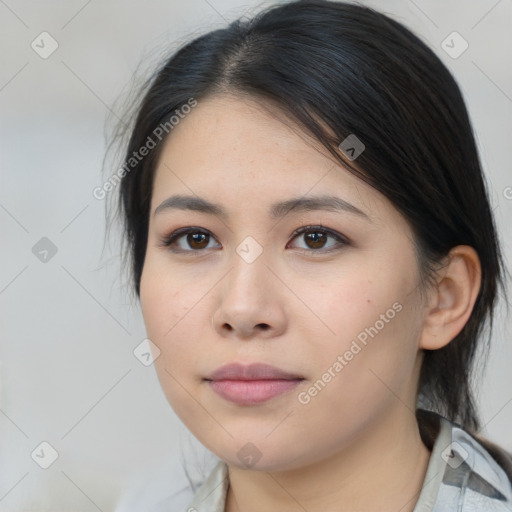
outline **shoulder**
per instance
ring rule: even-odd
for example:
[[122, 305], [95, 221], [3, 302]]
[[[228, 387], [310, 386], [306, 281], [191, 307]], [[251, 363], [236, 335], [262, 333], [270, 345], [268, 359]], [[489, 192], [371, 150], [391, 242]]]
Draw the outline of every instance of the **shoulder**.
[[[431, 426], [434, 420], [438, 422], [439, 428], [432, 451], [430, 464], [437, 472], [440, 480], [435, 501], [431, 509], [432, 512], [446, 512], [450, 511], [471, 512], [483, 511], [512, 512], [512, 483], [506, 471], [506, 464], [512, 460], [509, 454], [497, 446], [482, 440], [473, 436], [458, 425], [440, 416], [435, 417], [431, 415], [429, 420]], [[503, 458], [503, 464], [499, 461]], [[487, 444], [491, 451], [486, 448]]]

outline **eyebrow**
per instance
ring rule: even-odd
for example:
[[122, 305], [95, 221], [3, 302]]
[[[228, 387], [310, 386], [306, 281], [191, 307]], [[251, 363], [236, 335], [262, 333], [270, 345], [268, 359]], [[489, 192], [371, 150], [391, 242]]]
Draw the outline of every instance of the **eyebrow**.
[[[357, 215], [372, 223], [372, 221], [368, 215], [357, 207], [338, 197], [330, 195], [323, 195], [311, 197], [298, 197], [275, 203], [269, 208], [269, 217], [275, 220], [280, 219], [290, 212], [331, 211], [336, 213], [345, 212]], [[176, 210], [194, 211], [216, 216], [225, 219], [229, 217], [228, 213], [221, 205], [213, 203], [197, 196], [175, 195], [164, 200], [154, 211], [153, 216], [165, 211]]]

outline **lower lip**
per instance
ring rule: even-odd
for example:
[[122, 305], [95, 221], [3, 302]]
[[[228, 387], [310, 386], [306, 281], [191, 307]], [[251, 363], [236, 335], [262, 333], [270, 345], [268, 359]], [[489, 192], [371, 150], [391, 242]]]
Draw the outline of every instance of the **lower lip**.
[[212, 389], [222, 397], [232, 402], [242, 405], [248, 405], [262, 403], [276, 396], [295, 388], [300, 383], [302, 379], [290, 380], [280, 380], [275, 379], [271, 380], [255, 380], [251, 381], [233, 380], [228, 380], [208, 381]]

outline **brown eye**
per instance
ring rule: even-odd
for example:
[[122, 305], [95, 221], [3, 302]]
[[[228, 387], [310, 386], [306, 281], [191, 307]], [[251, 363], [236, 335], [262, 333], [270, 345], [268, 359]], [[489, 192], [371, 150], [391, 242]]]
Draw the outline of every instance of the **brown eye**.
[[209, 239], [209, 235], [202, 233], [189, 233], [186, 237], [186, 241], [191, 248], [198, 249], [205, 249], [208, 244], [205, 245], [205, 239], [207, 243]]
[[169, 247], [173, 252], [189, 253], [200, 252], [207, 249], [212, 238], [210, 233], [197, 228], [184, 228], [175, 231], [170, 235], [162, 239], [159, 244], [160, 246]]
[[[302, 239], [305, 243], [304, 252], [312, 254], [316, 253], [321, 254], [328, 253], [338, 249], [350, 243], [348, 239], [342, 235], [334, 231], [325, 228], [321, 226], [305, 226], [296, 231], [292, 236], [292, 238]], [[161, 239], [158, 245], [170, 248], [171, 251], [178, 253], [187, 253], [191, 254], [203, 252], [205, 250], [211, 248], [210, 242], [214, 240], [213, 236], [208, 232], [199, 228], [188, 227], [176, 230], [170, 235]], [[329, 239], [331, 239], [335, 242], [328, 245]]]
[[[304, 252], [314, 253], [318, 252], [320, 254], [330, 252], [350, 243], [348, 239], [338, 233], [320, 226], [306, 226], [296, 231], [293, 235], [294, 238], [301, 239], [305, 242], [305, 247], [301, 247], [306, 251]], [[333, 239], [335, 242], [328, 245], [328, 239]]]
[[324, 233], [318, 232], [312, 232], [305, 235], [304, 239], [309, 247], [315, 249], [322, 248], [325, 244], [329, 236]]

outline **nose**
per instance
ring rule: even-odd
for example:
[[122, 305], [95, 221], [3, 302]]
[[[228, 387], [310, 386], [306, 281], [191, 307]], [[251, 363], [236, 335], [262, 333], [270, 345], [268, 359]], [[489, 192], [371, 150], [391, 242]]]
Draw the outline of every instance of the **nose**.
[[223, 337], [232, 337], [241, 339], [264, 338], [270, 338], [281, 335], [286, 327], [286, 319], [284, 303], [285, 296], [283, 292], [284, 286], [269, 267], [267, 259], [262, 255], [250, 263], [235, 253], [233, 260], [233, 267], [219, 285], [219, 297], [211, 320], [213, 328]]

